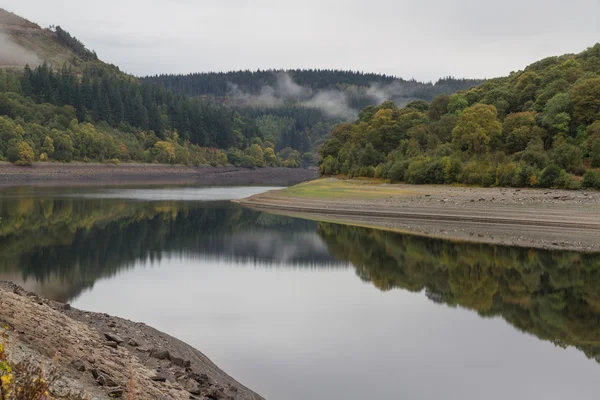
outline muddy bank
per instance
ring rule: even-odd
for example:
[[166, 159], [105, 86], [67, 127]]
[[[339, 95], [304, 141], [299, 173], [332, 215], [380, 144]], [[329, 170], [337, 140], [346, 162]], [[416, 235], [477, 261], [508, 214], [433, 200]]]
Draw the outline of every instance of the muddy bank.
[[35, 365], [42, 365], [45, 371], [54, 370], [60, 378], [51, 385], [51, 393], [55, 398], [104, 399], [119, 397], [142, 400], [149, 399], [263, 399], [227, 375], [196, 349], [176, 339], [145, 325], [104, 314], [93, 313], [74, 309], [67, 305], [42, 298], [10, 283], [0, 281], [0, 326], [8, 326], [9, 343], [6, 347], [10, 356], [16, 360], [32, 359]]
[[328, 179], [303, 184], [299, 187], [264, 193], [238, 201], [242, 205], [259, 210], [312, 219], [378, 228], [445, 239], [542, 248], [596, 252], [600, 251], [600, 193], [591, 191], [576, 191], [494, 188], [470, 188], [434, 185], [430, 186], [373, 184], [361, 182]]
[[154, 185], [191, 185], [214, 186], [243, 185], [264, 185], [285, 186], [317, 178], [316, 169], [266, 168], [249, 169], [234, 167], [218, 167], [204, 166], [198, 167], [149, 164], [122, 164], [118, 165], [106, 164], [71, 163], [67, 164], [55, 163], [37, 163], [30, 167], [21, 167], [7, 163], [0, 163], [0, 186], [15, 186], [24, 185], [47, 186], [64, 186], [109, 185], [113, 186]]

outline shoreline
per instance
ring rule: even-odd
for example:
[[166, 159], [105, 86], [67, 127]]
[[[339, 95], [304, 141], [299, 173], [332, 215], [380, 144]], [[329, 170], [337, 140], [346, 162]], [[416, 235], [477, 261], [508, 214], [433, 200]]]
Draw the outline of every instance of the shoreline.
[[332, 177], [301, 184], [291, 188], [259, 194], [236, 202], [244, 206], [261, 211], [314, 220], [352, 225], [449, 240], [562, 250], [570, 250], [588, 252], [600, 252], [600, 192], [531, 189], [495, 188], [480, 188], [432, 185], [414, 185], [374, 184], [367, 181], [342, 181]]
[[286, 186], [317, 178], [317, 173], [315, 169], [290, 168], [278, 168], [270, 167], [251, 169], [229, 166], [202, 166], [198, 167], [174, 165], [125, 163], [116, 165], [110, 164], [88, 163], [37, 163], [29, 167], [23, 167], [0, 161], [0, 187], [29, 186], [52, 186], [56, 187], [79, 186], [132, 186], [155, 185], [187, 185], [210, 186], [261, 185]]
[[69, 305], [46, 299], [9, 282], [0, 281], [0, 333], [8, 334], [8, 355], [16, 362], [28, 360], [59, 377], [50, 387], [51, 394], [57, 397], [105, 399], [111, 398], [156, 399], [182, 400], [187, 399], [226, 399], [263, 400], [263, 398], [230, 377], [198, 350], [175, 338], [146, 325], [103, 314], [74, 309]]

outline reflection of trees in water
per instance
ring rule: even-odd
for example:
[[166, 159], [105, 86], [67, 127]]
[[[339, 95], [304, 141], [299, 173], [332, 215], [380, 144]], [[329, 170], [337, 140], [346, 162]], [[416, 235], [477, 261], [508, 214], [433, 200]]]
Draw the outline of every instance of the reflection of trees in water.
[[576, 346], [589, 357], [600, 359], [600, 255], [540, 250], [467, 243], [457, 243], [355, 227], [320, 222], [318, 232], [336, 258], [352, 262], [359, 277], [382, 290], [400, 288], [412, 291], [426, 291], [427, 296], [434, 301], [477, 311], [481, 316], [500, 316], [519, 329], [560, 346]]
[[[64, 290], [59, 299], [66, 300], [78, 294], [83, 288], [91, 286], [98, 278], [110, 276], [140, 260], [159, 260], [166, 253], [176, 253], [194, 256], [210, 255], [235, 260], [252, 260], [264, 263], [312, 263], [316, 260], [332, 261], [325, 246], [315, 234], [316, 223], [277, 216], [267, 216], [224, 202], [207, 203], [167, 201], [147, 202], [112, 199], [93, 200], [70, 197], [56, 198], [40, 198], [26, 197], [17, 199], [0, 199], [0, 272], [20, 272], [24, 279], [33, 278], [41, 282], [60, 278]], [[280, 260], [272, 249], [280, 250]]]

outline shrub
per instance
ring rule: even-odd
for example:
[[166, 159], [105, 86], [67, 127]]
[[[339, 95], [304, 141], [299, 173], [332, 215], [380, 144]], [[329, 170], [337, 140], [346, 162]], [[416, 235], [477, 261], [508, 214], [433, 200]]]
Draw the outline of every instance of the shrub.
[[0, 334], [0, 399], [5, 400], [50, 400], [49, 387], [58, 377], [53, 373], [45, 375], [42, 370], [42, 368], [31, 360], [27, 360], [17, 363], [15, 363], [9, 359], [5, 345], [8, 341], [8, 337], [6, 333]]
[[333, 156], [329, 155], [322, 163], [319, 169], [319, 173], [322, 175], [333, 175], [337, 174], [339, 167], [339, 162]]
[[558, 178], [555, 182], [555, 185], [560, 188], [564, 189], [568, 189], [572, 190], [581, 188], [580, 187], [580, 183], [572, 178], [571, 174], [570, 174], [564, 170], [561, 170]]
[[[418, 184], [431, 183], [428, 178], [429, 160], [425, 159], [419, 159], [413, 161], [408, 167], [405, 173], [405, 178], [406, 182], [414, 184]], [[442, 177], [443, 175], [443, 167], [442, 169]]]
[[583, 177], [582, 186], [586, 188], [593, 188], [600, 189], [600, 173], [598, 173], [591, 171], [587, 171], [584, 175]]
[[396, 161], [391, 167], [389, 171], [388, 176], [391, 182], [400, 182], [404, 180], [404, 177], [410, 163], [407, 161]]
[[551, 165], [542, 171], [540, 178], [538, 183], [540, 187], [549, 188], [554, 186], [556, 181], [560, 176], [561, 170], [557, 166]]
[[473, 185], [481, 185], [483, 181], [483, 174], [482, 167], [478, 162], [472, 161], [465, 165], [462, 171], [460, 178], [460, 182]]

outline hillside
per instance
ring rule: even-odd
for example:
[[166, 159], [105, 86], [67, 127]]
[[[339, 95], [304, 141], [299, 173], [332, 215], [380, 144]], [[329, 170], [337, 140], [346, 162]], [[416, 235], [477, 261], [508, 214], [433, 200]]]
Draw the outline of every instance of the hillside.
[[0, 66], [6, 71], [0, 77], [0, 134], [5, 140], [0, 143], [0, 160], [29, 164], [34, 161], [135, 161], [200, 165], [204, 164], [252, 167], [273, 166], [299, 167], [316, 159], [316, 152], [334, 126], [341, 122], [354, 120], [362, 107], [391, 99], [402, 104], [414, 99], [431, 99], [437, 94], [470, 88], [481, 81], [446, 78], [434, 84], [409, 81], [389, 76], [348, 71], [315, 70], [268, 71], [195, 74], [186, 77], [168, 76], [138, 79], [123, 73], [115, 66], [104, 63], [81, 42], [59, 26], [46, 29], [7, 11], [0, 9]]
[[141, 78], [143, 82], [233, 108], [240, 114], [256, 121], [258, 130], [269, 141], [275, 143], [277, 150], [289, 147], [302, 152], [316, 152], [334, 126], [340, 122], [356, 120], [359, 110], [369, 105], [378, 105], [388, 99], [402, 105], [414, 100], [432, 100], [436, 95], [468, 89], [482, 82], [482, 80], [444, 78], [435, 83], [425, 83], [384, 75], [352, 71], [312, 70], [274, 70], [195, 73], [187, 75], [163, 75]]
[[192, 96], [208, 96], [249, 106], [254, 105], [268, 105], [268, 100], [280, 100], [309, 101], [323, 91], [338, 92], [347, 97], [348, 107], [359, 109], [371, 104], [378, 104], [385, 100], [392, 100], [399, 104], [404, 104], [411, 100], [418, 99], [431, 101], [436, 95], [453, 93], [459, 90], [468, 89], [484, 81], [473, 79], [457, 79], [450, 77], [438, 80], [435, 84], [408, 80], [392, 76], [354, 71], [308, 69], [310, 70], [271, 70], [194, 73], [186, 75], [161, 75], [142, 78], [143, 82], [156, 84]]
[[86, 61], [93, 61], [97, 59], [93, 53], [85, 50], [85, 46], [58, 27], [52, 29], [44, 29], [40, 26], [10, 12], [0, 8], [0, 65], [4, 67], [23, 67], [27, 64], [34, 67], [44, 62], [57, 66], [67, 65], [77, 68], [83, 67]]
[[302, 165], [301, 154], [296, 150], [267, 141], [258, 129], [254, 119], [242, 115], [229, 108], [197, 99], [152, 85], [141, 83], [134, 77], [124, 74], [115, 66], [104, 63], [81, 42], [59, 26], [43, 29], [37, 25], [7, 11], [0, 10], [0, 109], [0, 161], [8, 161], [27, 166], [36, 161], [95, 161], [116, 163], [129, 161], [194, 165], [232, 165], [246, 167], [278, 166], [297, 167]]
[[476, 87], [450, 95], [438, 95], [432, 102], [414, 101], [401, 108], [391, 102], [386, 102], [377, 107], [370, 106], [361, 111], [355, 124], [338, 124], [320, 150], [322, 174], [373, 177], [413, 183], [461, 183], [486, 186], [530, 186], [575, 188], [580, 186], [600, 188], [600, 54], [600, 43], [581, 53], [544, 59], [506, 77], [489, 80]]

